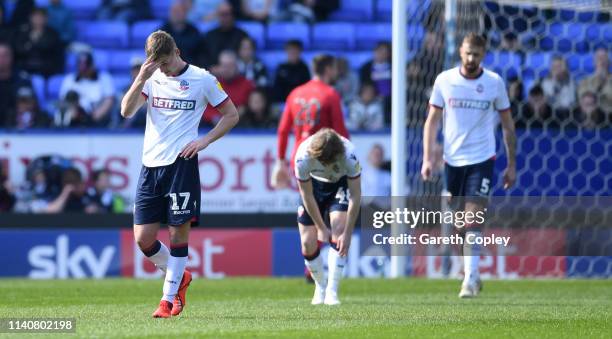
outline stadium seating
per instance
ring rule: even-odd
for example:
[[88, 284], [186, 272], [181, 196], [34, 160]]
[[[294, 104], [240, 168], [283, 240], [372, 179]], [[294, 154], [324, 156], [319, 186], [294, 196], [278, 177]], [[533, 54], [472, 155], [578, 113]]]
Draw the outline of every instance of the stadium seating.
[[280, 49], [275, 51], [266, 51], [259, 54], [260, 59], [265, 65], [270, 76], [273, 77], [277, 68], [279, 64], [285, 62], [286, 58], [286, 53]]
[[161, 20], [149, 20], [143, 21], [136, 22], [132, 25], [131, 29], [130, 40], [130, 47], [135, 48], [143, 48], [145, 41], [149, 34], [161, 27], [163, 23]]
[[354, 25], [350, 23], [332, 22], [328, 22], [326, 23], [321, 23], [313, 26], [312, 36], [313, 40], [313, 48], [317, 49], [327, 49], [342, 50], [353, 49], [355, 45], [355, 32]]
[[45, 80], [43, 76], [39, 75], [32, 75], [31, 78], [32, 85], [38, 101], [39, 105], [39, 106], [44, 108], [46, 105], [46, 99]]
[[76, 23], [77, 33], [77, 39], [82, 42], [86, 43], [96, 48], [124, 48], [128, 47], [129, 35], [128, 27], [126, 23], [117, 21], [80, 21]]
[[235, 24], [247, 33], [256, 43], [257, 49], [262, 50], [265, 48], [265, 30], [264, 25], [259, 22], [240, 21]]
[[[90, 20], [95, 18], [97, 10], [102, 5], [102, 0], [89, 0], [85, 1], [81, 0], [63, 0], [62, 2], [66, 7], [72, 11], [73, 18], [76, 20]], [[40, 7], [47, 7], [49, 3], [49, 0], [36, 0], [36, 5]]]
[[499, 74], [505, 79], [509, 79], [514, 78], [519, 76], [522, 63], [522, 58], [518, 53], [502, 51], [490, 51], [485, 57], [483, 61], [484, 66], [493, 70]]
[[285, 43], [290, 40], [300, 40], [303, 44], [304, 49], [310, 49], [310, 28], [307, 24], [297, 23], [272, 23], [268, 25], [266, 45], [270, 48], [277, 49], [283, 48]]
[[46, 98], [50, 101], [58, 100], [59, 98], [59, 94], [61, 86], [62, 83], [65, 76], [65, 75], [61, 74], [63, 75], [55, 75], [50, 77], [47, 81]]
[[359, 22], [370, 21], [374, 18], [373, 11], [374, 5], [372, 0], [342, 0], [340, 9], [331, 14], [329, 18], [331, 20], [336, 21]]
[[[356, 49], [373, 49], [379, 41], [391, 41], [392, 37], [392, 27], [387, 23], [370, 23], [368, 24], [363, 24], [357, 25], [355, 33], [356, 39]], [[408, 41], [407, 45], [409, 49], [415, 49], [420, 48], [422, 40], [425, 34], [424, 29], [420, 24], [411, 24], [407, 26], [407, 37]]]
[[169, 13], [169, 9], [174, 1], [175, 0], [153, 0], [155, 1], [150, 1], [151, 5], [152, 15], [153, 13], [154, 18], [163, 20], [167, 19]]
[[358, 71], [361, 66], [372, 59], [374, 54], [370, 51], [356, 51], [358, 52], [353, 52], [345, 53], [344, 56], [348, 61], [350, 68], [356, 71]]
[[[431, 4], [431, 0], [421, 0], [417, 1], [409, 1], [407, 8], [407, 18], [408, 22], [417, 22], [421, 23], [429, 11]], [[380, 21], [391, 21], [392, 4], [392, 0], [377, 0], [376, 3], [376, 19]]]
[[217, 23], [211, 22], [198, 22], [196, 25], [196, 26], [201, 34], [204, 34], [217, 26]]
[[553, 53], [549, 52], [537, 52], [526, 54], [523, 66], [522, 75], [523, 77], [538, 78], [542, 78], [546, 76], [549, 71]]
[[135, 57], [145, 58], [145, 54], [144, 49], [138, 49], [134, 50], [110, 50], [106, 51], [108, 56], [108, 70], [111, 72], [120, 72], [124, 74], [129, 74], [131, 67], [130, 63], [132, 58]]

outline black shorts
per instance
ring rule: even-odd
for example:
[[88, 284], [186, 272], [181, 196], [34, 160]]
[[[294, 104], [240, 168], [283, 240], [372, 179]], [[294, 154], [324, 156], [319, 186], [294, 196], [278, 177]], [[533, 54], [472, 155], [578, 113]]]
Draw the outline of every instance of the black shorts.
[[453, 203], [453, 208], [457, 209], [462, 208], [465, 201], [471, 201], [486, 206], [493, 185], [494, 157], [483, 162], [465, 166], [456, 167], [445, 164], [445, 181], [446, 189], [450, 192], [453, 197], [461, 197], [465, 199], [452, 199]]
[[[325, 215], [334, 211], [342, 211], [346, 212], [348, 209], [348, 203], [349, 193], [347, 183], [347, 177], [345, 176], [335, 183], [327, 183], [311, 178], [311, 180], [313, 187], [313, 194], [322, 217], [325, 221]], [[300, 204], [298, 208], [297, 221], [301, 224], [307, 226], [313, 226], [314, 222], [306, 210], [302, 200], [300, 199]]]
[[138, 183], [134, 207], [134, 224], [146, 224], [159, 222], [174, 226], [179, 226], [191, 220], [191, 226], [199, 225], [201, 195], [198, 162], [197, 156], [187, 160], [179, 158], [171, 165], [155, 167], [142, 167]]

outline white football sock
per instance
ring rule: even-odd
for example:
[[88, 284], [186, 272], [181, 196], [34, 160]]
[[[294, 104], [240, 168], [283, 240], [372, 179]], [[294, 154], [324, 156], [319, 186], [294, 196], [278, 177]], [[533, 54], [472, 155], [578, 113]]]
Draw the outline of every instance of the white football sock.
[[[474, 283], [479, 277], [479, 266], [480, 256], [481, 252], [480, 245], [476, 244], [469, 244], [465, 241], [463, 246], [464, 254], [464, 282], [469, 283]], [[469, 229], [466, 233], [465, 239], [469, 238], [472, 240], [478, 237], [481, 237], [481, 231], [469, 231]]]
[[[306, 266], [310, 272], [313, 279], [318, 288], [325, 288], [326, 286], [325, 276], [324, 265], [322, 257], [319, 253], [315, 259], [309, 260], [305, 259], [304, 261]], [[317, 252], [319, 251], [317, 248]]]
[[163, 287], [163, 295], [162, 300], [168, 301], [172, 303], [176, 294], [177, 294], [183, 275], [187, 261], [188, 257], [187, 256], [181, 257], [169, 256], [167, 263], [167, 269]]
[[332, 291], [337, 292], [338, 290], [339, 283], [343, 275], [343, 270], [346, 263], [346, 257], [340, 257], [339, 252], [330, 246], [328, 253], [328, 267], [329, 275], [328, 280], [327, 289]]
[[168, 264], [168, 260], [170, 253], [168, 248], [161, 242], [160, 241], [161, 246], [158, 252], [153, 255], [149, 257], [147, 257], [149, 260], [155, 264], [155, 266], [163, 272], [166, 273], [166, 269]]

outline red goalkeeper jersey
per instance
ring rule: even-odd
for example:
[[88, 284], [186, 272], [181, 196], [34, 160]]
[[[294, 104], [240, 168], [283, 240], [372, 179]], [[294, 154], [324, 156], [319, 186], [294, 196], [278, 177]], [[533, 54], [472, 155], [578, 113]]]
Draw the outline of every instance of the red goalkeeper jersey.
[[344, 137], [349, 138], [348, 132], [345, 126], [341, 105], [340, 96], [333, 87], [318, 79], [314, 79], [294, 89], [288, 96], [278, 129], [278, 158], [285, 159], [289, 133], [292, 129], [296, 139], [291, 156], [291, 167], [293, 167], [293, 162], [296, 151], [301, 142], [321, 129], [326, 127], [331, 128]]

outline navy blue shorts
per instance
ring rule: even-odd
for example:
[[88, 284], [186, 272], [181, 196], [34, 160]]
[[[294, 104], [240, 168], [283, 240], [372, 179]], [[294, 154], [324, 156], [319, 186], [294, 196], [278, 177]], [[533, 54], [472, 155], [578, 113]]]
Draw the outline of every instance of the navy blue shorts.
[[179, 158], [171, 165], [155, 167], [142, 167], [138, 183], [134, 207], [134, 224], [146, 224], [159, 222], [173, 226], [179, 226], [191, 220], [191, 226], [197, 226], [199, 222], [201, 197], [198, 161], [197, 156], [187, 160]]
[[[493, 185], [494, 157], [483, 162], [465, 166], [456, 167], [445, 164], [445, 179], [446, 189], [450, 192], [453, 197], [465, 197], [465, 201], [472, 201], [486, 206]], [[461, 204], [464, 202], [459, 200], [454, 201]], [[462, 206], [454, 205], [455, 208], [459, 208]]]
[[[348, 203], [349, 193], [347, 183], [347, 177], [345, 176], [335, 183], [327, 183], [311, 178], [311, 180], [313, 187], [313, 194], [316, 201], [323, 220], [326, 220], [326, 214], [335, 211], [342, 211], [346, 212], [348, 209]], [[314, 222], [306, 210], [301, 197], [298, 209], [297, 222], [306, 226], [314, 226]]]

